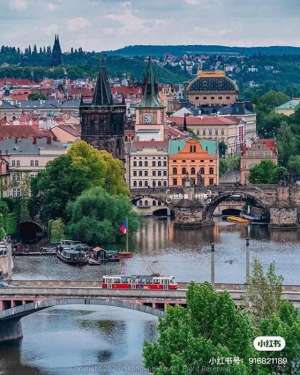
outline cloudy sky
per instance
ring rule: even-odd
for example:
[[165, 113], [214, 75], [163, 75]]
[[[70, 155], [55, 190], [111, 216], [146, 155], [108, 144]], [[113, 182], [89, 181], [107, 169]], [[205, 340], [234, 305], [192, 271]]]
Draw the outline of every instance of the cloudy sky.
[[19, 46], [23, 48], [29, 44], [35, 43], [39, 46], [52, 44], [55, 33], [59, 33], [63, 50], [68, 50], [71, 46], [78, 47], [82, 46], [86, 50], [107, 50], [133, 44], [217, 44], [246, 46], [261, 45], [293, 45], [300, 46], [300, 0], [127, 0], [0, 0], [0, 44]]

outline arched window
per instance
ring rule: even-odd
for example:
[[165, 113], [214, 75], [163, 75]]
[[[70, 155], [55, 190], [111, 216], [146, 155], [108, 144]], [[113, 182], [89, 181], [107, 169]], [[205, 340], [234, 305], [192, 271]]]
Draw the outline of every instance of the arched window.
[[147, 206], [148, 206], [148, 200], [145, 200], [144, 205]]
[[209, 170], [209, 174], [214, 174], [214, 168], [210, 167]]
[[195, 168], [193, 166], [191, 169], [191, 174], [194, 175], [195, 175]]
[[186, 167], [182, 168], [182, 172], [183, 176], [185, 174], [187, 174], [186, 168], [184, 168]]
[[153, 200], [152, 205], [155, 206], [156, 206], [156, 202], [157, 201]]
[[201, 167], [200, 170], [200, 174], [205, 174], [205, 172], [204, 167]]
[[173, 167], [173, 174], [176, 175], [177, 173], [177, 168], [175, 167]]

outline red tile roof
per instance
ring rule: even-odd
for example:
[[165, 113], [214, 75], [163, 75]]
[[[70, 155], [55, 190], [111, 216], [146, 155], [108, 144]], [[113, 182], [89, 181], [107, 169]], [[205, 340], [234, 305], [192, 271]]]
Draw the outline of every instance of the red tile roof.
[[49, 137], [53, 138], [53, 134], [48, 130], [42, 130], [38, 129], [35, 127], [27, 125], [1, 125], [0, 128], [0, 139], [15, 138], [27, 138], [36, 137], [38, 138]]
[[[226, 116], [187, 116], [186, 118], [186, 122], [187, 126], [191, 125], [195, 126], [199, 125], [200, 126], [204, 126], [202, 125], [208, 126], [213, 125], [211, 126], [222, 125], [236, 125], [240, 123], [240, 120], [234, 117]], [[184, 117], [173, 117], [172, 115], [169, 119], [170, 121], [178, 126], [183, 126], [184, 121]]]

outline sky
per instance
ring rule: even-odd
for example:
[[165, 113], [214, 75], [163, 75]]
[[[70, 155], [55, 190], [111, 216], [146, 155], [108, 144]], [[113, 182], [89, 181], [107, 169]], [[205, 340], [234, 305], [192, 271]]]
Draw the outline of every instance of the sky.
[[60, 37], [62, 49], [66, 51], [73, 47], [99, 51], [116, 49], [128, 45], [145, 44], [215, 44], [237, 46], [300, 45], [300, 0], [116, 0], [0, 0], [0, 45], [18, 46], [23, 49], [30, 44], [37, 44], [37, 46], [52, 45], [56, 32]]

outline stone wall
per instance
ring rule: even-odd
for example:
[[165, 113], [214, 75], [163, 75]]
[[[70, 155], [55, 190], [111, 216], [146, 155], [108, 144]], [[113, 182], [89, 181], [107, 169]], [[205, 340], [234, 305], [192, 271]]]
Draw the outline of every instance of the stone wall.
[[297, 208], [287, 207], [277, 207], [275, 208], [271, 208], [270, 211], [270, 226], [275, 227], [280, 227], [284, 228], [289, 227], [296, 227], [298, 224], [298, 217]]
[[[1, 241], [0, 256], [0, 278], [11, 279], [12, 275], [13, 267], [14, 267], [12, 253], [12, 248], [10, 243], [2, 242]], [[4, 255], [2, 249], [5, 247], [6, 248], [6, 252]]]

